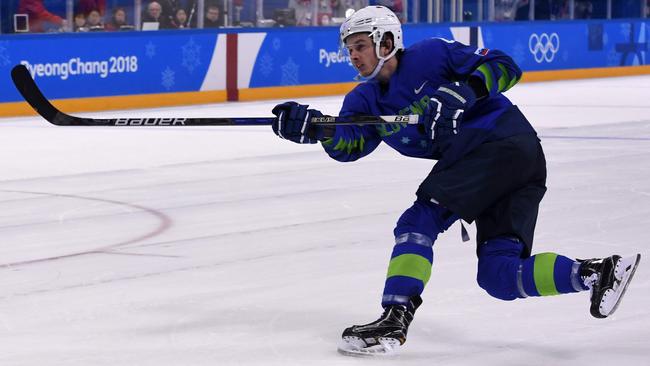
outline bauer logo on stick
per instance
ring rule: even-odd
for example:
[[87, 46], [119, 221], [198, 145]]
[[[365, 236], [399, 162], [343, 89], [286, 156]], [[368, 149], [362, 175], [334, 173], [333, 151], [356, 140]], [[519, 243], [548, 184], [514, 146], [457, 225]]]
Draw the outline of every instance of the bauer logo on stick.
[[115, 126], [168, 126], [185, 125], [186, 118], [124, 118], [120, 119], [115, 119]]
[[329, 116], [324, 116], [320, 117], [313, 117], [311, 121], [313, 123], [333, 123], [337, 122], [335, 117]]

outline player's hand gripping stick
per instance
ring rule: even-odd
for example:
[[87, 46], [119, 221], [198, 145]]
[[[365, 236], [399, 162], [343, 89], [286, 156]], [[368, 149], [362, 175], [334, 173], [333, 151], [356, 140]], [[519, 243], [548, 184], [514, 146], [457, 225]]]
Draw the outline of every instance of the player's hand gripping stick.
[[276, 117], [272, 124], [272, 128], [274, 133], [281, 138], [289, 140], [297, 143], [306, 144], [313, 144], [324, 138], [325, 129], [324, 126], [315, 125], [310, 122], [313, 117], [319, 117], [323, 116], [320, 111], [312, 109], [308, 109], [308, 105], [304, 105], [291, 101], [276, 105], [273, 109], [272, 112]]
[[477, 98], [475, 93], [469, 85], [459, 82], [449, 83], [439, 87], [431, 99], [422, 121], [426, 131], [433, 141], [438, 137], [456, 135], [463, 116], [464, 112], [472, 107], [475, 103]]

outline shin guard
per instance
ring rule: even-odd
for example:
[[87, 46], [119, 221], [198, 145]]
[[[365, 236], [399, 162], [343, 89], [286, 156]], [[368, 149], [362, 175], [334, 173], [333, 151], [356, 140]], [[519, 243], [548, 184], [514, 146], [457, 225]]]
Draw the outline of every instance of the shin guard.
[[433, 258], [432, 246], [438, 234], [444, 232], [458, 218], [449, 211], [434, 203], [421, 200], [417, 200], [399, 219], [394, 231], [395, 237], [395, 243], [388, 269], [387, 278], [382, 299], [382, 307], [393, 305], [406, 305], [412, 297], [421, 294], [430, 277]]
[[582, 291], [584, 287], [580, 286], [578, 273], [579, 263], [566, 257], [553, 253], [540, 253], [524, 259], [519, 258], [523, 250], [523, 245], [515, 238], [496, 238], [483, 243], [479, 249], [479, 260], [477, 278], [478, 284], [492, 296], [504, 300], [511, 300], [533, 296], [547, 296]]

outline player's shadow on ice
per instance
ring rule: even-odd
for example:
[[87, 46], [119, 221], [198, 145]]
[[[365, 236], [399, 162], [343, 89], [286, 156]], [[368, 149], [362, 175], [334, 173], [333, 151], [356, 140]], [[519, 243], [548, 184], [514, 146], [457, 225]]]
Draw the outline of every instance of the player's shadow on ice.
[[409, 340], [398, 356], [401, 360], [413, 360], [424, 359], [433, 360], [437, 363], [445, 364], [445, 360], [454, 364], [462, 360], [464, 364], [478, 364], [489, 365], [493, 363], [502, 366], [521, 366], [524, 360], [542, 360], [550, 362], [554, 360], [561, 362], [578, 358], [581, 351], [567, 342], [559, 341], [552, 345], [537, 344], [532, 341], [513, 340], [507, 335], [501, 334], [499, 329], [494, 329], [492, 340], [466, 333], [467, 327], [452, 328], [424, 319], [409, 332]]
[[[232, 352], [242, 352], [242, 359], [246, 359], [245, 354], [265, 353], [271, 359], [279, 357], [285, 360], [301, 361], [343, 356], [335, 352], [342, 330], [349, 325], [340, 312], [324, 309], [300, 309], [289, 306], [281, 308], [274, 306], [252, 306], [211, 309], [206, 303], [195, 306], [176, 306], [162, 310], [169, 321], [146, 327], [140, 326], [139, 333], [143, 335], [164, 335], [173, 347], [200, 349], [210, 349], [223, 346], [223, 339], [227, 339]], [[460, 326], [455, 328], [421, 318], [409, 333], [409, 340], [396, 356], [386, 360], [416, 361], [420, 360], [442, 364], [448, 363], [485, 364], [497, 363], [501, 366], [520, 366], [525, 359], [533, 359], [562, 362], [580, 357], [581, 350], [559, 339], [556, 345], [543, 345], [512, 339], [495, 329], [493, 340], [484, 339], [467, 333], [471, 328]]]

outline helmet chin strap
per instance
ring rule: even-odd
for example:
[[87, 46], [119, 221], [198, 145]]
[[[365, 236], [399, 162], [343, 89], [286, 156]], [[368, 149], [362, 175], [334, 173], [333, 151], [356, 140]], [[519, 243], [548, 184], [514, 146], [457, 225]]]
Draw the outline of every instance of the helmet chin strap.
[[[378, 74], [382, 68], [386, 61], [393, 57], [397, 52], [397, 48], [393, 47], [393, 51], [388, 55], [384, 57], [380, 56], [380, 48], [381, 44], [378, 40], [375, 44], [375, 51], [379, 61], [372, 73], [367, 77], [362, 76], [360, 73], [356, 76], [354, 78], [355, 81], [362, 80], [366, 81], [375, 78]], [[373, 31], [369, 37], [373, 36]]]
[[361, 73], [357, 74], [354, 78], [355, 81], [364, 80], [364, 81], [374, 79], [372, 78], [376, 77], [379, 72], [383, 66], [386, 60], [385, 58], [380, 58], [378, 63], [377, 65], [371, 74], [367, 77], [362, 76]]

